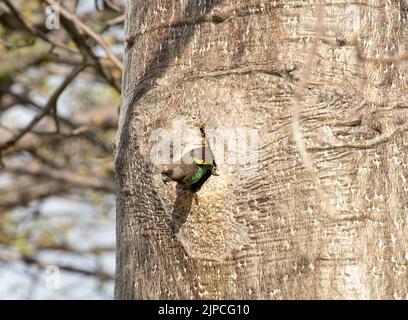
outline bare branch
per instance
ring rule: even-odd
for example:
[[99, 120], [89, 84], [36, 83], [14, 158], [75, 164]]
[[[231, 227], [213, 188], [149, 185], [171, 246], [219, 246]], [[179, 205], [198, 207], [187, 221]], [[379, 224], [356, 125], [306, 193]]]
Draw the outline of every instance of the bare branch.
[[[58, 135], [62, 137], [71, 137], [80, 135], [106, 152], [111, 152], [111, 148], [94, 133], [96, 132], [90, 131], [88, 127], [94, 128], [95, 126], [102, 129], [115, 128], [117, 127], [117, 118], [118, 116], [116, 111], [105, 108], [102, 112], [92, 110], [88, 112], [80, 113], [76, 114], [74, 119], [65, 118], [58, 115], [58, 123], [71, 129], [71, 133], [65, 133], [59, 132]], [[19, 103], [30, 106], [37, 110], [43, 110], [43, 107], [42, 107], [29, 98], [27, 94], [19, 94], [15, 93], [8, 88], [0, 86], [0, 92], [8, 94], [15, 98], [15, 103]], [[31, 150], [37, 147], [42, 142], [32, 136], [31, 139], [25, 139], [27, 140], [19, 149]], [[7, 138], [3, 137], [3, 139], [0, 138], [0, 145]], [[31, 133], [38, 134], [32, 130]], [[25, 138], [30, 134], [26, 134], [24, 138]], [[21, 139], [18, 144], [19, 146], [21, 143]], [[88, 122], [84, 121], [85, 118]]]
[[54, 46], [57, 47], [62, 48], [73, 53], [77, 53], [77, 51], [61, 43], [55, 41], [39, 30], [29, 24], [18, 11], [9, 0], [3, 0], [3, 1], [11, 12], [13, 13], [16, 18], [25, 28], [28, 31], [32, 34], [37, 36]]
[[17, 182], [12, 188], [4, 189], [4, 188], [0, 190], [0, 208], [5, 209], [9, 209], [20, 206], [24, 206], [28, 204], [32, 201], [39, 200], [43, 199], [49, 196], [60, 194], [66, 191], [67, 187], [54, 182], [38, 183], [32, 183], [28, 185], [22, 185], [21, 181]]
[[50, 266], [56, 266], [60, 269], [65, 271], [78, 273], [89, 276], [95, 276], [103, 281], [109, 280], [113, 280], [113, 276], [101, 270], [92, 270], [84, 269], [72, 266], [65, 264], [61, 264], [53, 262], [41, 260], [33, 256], [26, 256], [16, 253], [4, 250], [0, 250], [0, 261], [4, 261], [8, 262], [12, 261], [17, 262], [22, 262], [28, 265], [32, 264], [37, 266], [43, 269], [45, 269]]
[[107, 55], [117, 68], [118, 68], [122, 71], [123, 67], [122, 64], [102, 37], [95, 32], [88, 26], [85, 24], [78, 18], [73, 14], [64, 8], [54, 0], [43, 0], [50, 5], [56, 6], [63, 17], [72, 22], [91, 37], [103, 48]]
[[115, 251], [115, 247], [108, 247], [96, 246], [85, 250], [77, 248], [64, 244], [37, 244], [39, 243], [35, 244], [35, 249], [37, 252], [40, 251], [59, 251], [76, 254], [81, 255], [97, 255], [105, 253], [107, 253]]
[[105, 6], [111, 10], [119, 13], [123, 13], [124, 10], [125, 9], [120, 6], [116, 4], [111, 0], [103, 0], [104, 6]]
[[83, 188], [88, 189], [90, 188], [113, 193], [115, 190], [115, 186], [114, 182], [109, 179], [107, 179], [95, 176], [85, 175], [74, 172], [67, 170], [49, 168], [45, 166], [40, 166], [33, 164], [23, 166], [14, 164], [9, 161], [5, 161], [5, 166], [8, 171], [15, 174], [20, 174], [33, 176], [41, 178], [45, 178], [69, 184], [75, 187]]
[[90, 63], [92, 62], [94, 68], [107, 82], [109, 84], [119, 92], [121, 91], [120, 84], [116, 79], [112, 76], [110, 71], [105, 68], [102, 64], [100, 60], [94, 53], [84, 37], [80, 32], [75, 24], [71, 21], [67, 19], [63, 16], [61, 16], [61, 21], [65, 29], [74, 42], [81, 52], [85, 60]]
[[78, 74], [84, 69], [85, 69], [86, 65], [82, 65], [74, 68], [71, 72], [65, 79], [63, 82], [55, 91], [51, 96], [46, 105], [34, 118], [28, 125], [15, 136], [1, 145], [0, 146], [0, 150], [5, 150], [9, 148], [19, 141], [23, 136], [27, 133], [46, 115], [55, 108], [59, 97], [65, 89]]
[[109, 27], [117, 25], [123, 24], [125, 20], [125, 16], [123, 15], [117, 17], [107, 21], [106, 24]]

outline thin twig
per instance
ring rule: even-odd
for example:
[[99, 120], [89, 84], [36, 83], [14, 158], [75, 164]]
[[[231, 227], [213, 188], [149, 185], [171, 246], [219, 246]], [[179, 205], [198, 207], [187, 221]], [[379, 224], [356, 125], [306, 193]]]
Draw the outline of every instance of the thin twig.
[[[33, 181], [29, 184], [16, 178], [13, 182], [11, 187], [1, 188], [0, 197], [0, 214], [4, 208], [9, 210], [16, 207], [20, 207], [28, 205], [32, 201], [37, 201], [51, 196], [60, 195], [67, 195], [68, 192], [70, 192], [68, 185], [53, 181]], [[5, 169], [5, 163], [4, 166]]]
[[70, 12], [64, 8], [54, 0], [44, 0], [47, 4], [52, 5], [57, 7], [61, 15], [73, 23], [91, 37], [103, 48], [107, 55], [110, 59], [115, 65], [115, 66], [121, 70], [123, 70], [122, 64], [102, 37], [95, 32], [88, 26], [84, 23], [75, 15]]
[[116, 12], [119, 13], [123, 13], [124, 11], [124, 9], [120, 6], [114, 3], [113, 1], [109, 0], [103, 0], [104, 6], [111, 10]]
[[48, 167], [44, 166], [24, 165], [26, 166], [18, 165], [14, 164], [10, 162], [6, 162], [5, 167], [7, 171], [15, 174], [27, 175], [41, 178], [45, 178], [50, 179], [68, 184], [80, 188], [90, 188], [112, 193], [115, 192], [115, 184], [109, 179], [104, 178], [93, 175], [85, 175], [72, 171], [59, 169], [55, 169]]
[[107, 21], [106, 20], [106, 25], [110, 27], [121, 24], [123, 24], [125, 20], [125, 16], [123, 15], [116, 17]]
[[7, 41], [1, 37], [0, 38], [0, 44], [2, 44], [5, 48], [10, 49], [17, 49], [29, 47], [33, 46], [33, 45], [35, 41], [33, 40], [28, 41], [27, 43], [21, 44], [14, 44]]
[[[78, 124], [74, 121], [68, 118], [62, 117], [57, 114], [58, 119], [58, 123], [59, 123], [68, 127], [72, 130], [66, 134], [61, 131], [57, 133], [62, 137], [71, 137], [81, 135], [92, 143], [98, 146], [105, 151], [110, 153], [111, 151], [110, 147], [93, 132], [89, 128], [89, 126], [83, 123]], [[7, 87], [4, 88], [0, 85], [0, 93], [6, 93], [16, 98], [19, 103], [26, 105], [31, 106], [37, 110], [44, 110], [41, 106], [29, 98], [27, 94], [18, 94], [12, 91]], [[31, 131], [32, 133], [37, 134], [39, 133], [32, 130]]]
[[50, 38], [45, 34], [41, 31], [37, 29], [33, 26], [28, 23], [19, 12], [13, 5], [9, 0], [3, 0], [3, 1], [19, 22], [23, 25], [25, 29], [31, 33], [31, 34], [36, 35], [47, 42], [56, 47], [58, 47], [66, 50], [71, 52], [72, 53], [77, 53], [77, 51], [69, 47]]
[[56, 133], [60, 133], [60, 125], [57, 112], [57, 104], [55, 104], [55, 105], [52, 109], [51, 114], [52, 114], [55, 126], [55, 131]]
[[99, 57], [97, 57], [83, 35], [75, 24], [71, 21], [62, 16], [61, 21], [65, 29], [73, 41], [79, 49], [85, 60], [86, 61], [94, 64], [94, 69], [116, 90], [120, 93], [120, 83], [111, 75], [110, 71], [105, 68], [101, 62]]
[[29, 124], [16, 135], [10, 139], [0, 146], [0, 150], [6, 150], [14, 145], [26, 134], [45, 116], [50, 112], [52, 112], [52, 109], [56, 106], [58, 99], [65, 89], [71, 82], [80, 72], [86, 68], [86, 65], [82, 65], [74, 68], [71, 72], [65, 79], [61, 85], [57, 88], [51, 96], [46, 105], [34, 118]]
[[72, 272], [78, 273], [89, 276], [96, 276], [102, 280], [113, 280], [113, 276], [101, 270], [89, 270], [76, 267], [64, 264], [56, 263], [48, 261], [40, 260], [33, 256], [27, 256], [12, 252], [4, 250], [0, 250], [0, 261], [17, 261], [25, 263], [28, 265], [32, 264], [37, 266], [43, 269], [45, 269], [50, 266], [55, 266], [62, 270]]

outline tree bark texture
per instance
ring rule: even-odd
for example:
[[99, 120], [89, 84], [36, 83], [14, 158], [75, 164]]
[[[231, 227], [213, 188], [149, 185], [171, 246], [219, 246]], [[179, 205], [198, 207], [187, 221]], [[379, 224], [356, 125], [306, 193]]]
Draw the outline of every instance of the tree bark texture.
[[[310, 50], [316, 31], [317, 1], [208, 0], [129, 0], [126, 16], [126, 48], [116, 163], [118, 187], [117, 198], [117, 263], [115, 295], [117, 299], [333, 299], [341, 298], [394, 299], [408, 297], [407, 208], [408, 201], [407, 168], [407, 60], [397, 58], [406, 51], [408, 1], [327, 1], [324, 5], [324, 27], [316, 56], [311, 56]], [[218, 176], [211, 176], [194, 196], [171, 183], [166, 185], [160, 180], [150, 159], [151, 133], [158, 128], [170, 128], [175, 120], [185, 121], [191, 128], [224, 128], [249, 127], [259, 132], [259, 146], [255, 154], [258, 164], [255, 172], [246, 175], [239, 166], [222, 163], [218, 165]], [[311, 58], [315, 63], [301, 99], [302, 109], [300, 123], [306, 149], [314, 164], [318, 178], [335, 212], [335, 216], [327, 216], [293, 140], [292, 123], [294, 93]], [[379, 61], [379, 57], [387, 57], [394, 62]]]

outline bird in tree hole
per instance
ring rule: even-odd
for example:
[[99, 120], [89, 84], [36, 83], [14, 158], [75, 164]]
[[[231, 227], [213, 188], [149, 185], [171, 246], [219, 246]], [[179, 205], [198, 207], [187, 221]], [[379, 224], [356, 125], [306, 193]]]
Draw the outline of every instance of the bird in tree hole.
[[201, 156], [197, 158], [193, 156], [195, 150], [191, 150], [188, 154], [182, 157], [182, 159], [186, 159], [186, 157], [190, 157], [189, 163], [172, 164], [165, 166], [161, 173], [162, 177], [162, 180], [166, 183], [173, 181], [177, 182], [186, 187], [192, 191], [196, 191], [211, 175], [217, 175], [216, 170], [216, 166], [212, 152], [209, 148], [203, 148], [203, 151], [201, 152]]

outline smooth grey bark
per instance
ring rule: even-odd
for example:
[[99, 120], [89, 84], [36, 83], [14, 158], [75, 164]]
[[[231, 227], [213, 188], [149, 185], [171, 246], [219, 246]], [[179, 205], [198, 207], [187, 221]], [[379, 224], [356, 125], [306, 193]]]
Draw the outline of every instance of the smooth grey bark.
[[[316, 30], [316, 1], [187, 1], [142, 0], [129, 2], [126, 17], [127, 48], [124, 61], [123, 98], [116, 156], [117, 182], [117, 257], [115, 297], [119, 299], [239, 299], [408, 298], [407, 207], [407, 62], [381, 63], [363, 57], [392, 56], [405, 52], [407, 40], [406, 1], [368, 1], [362, 5], [326, 0], [323, 36], [320, 41], [316, 64], [302, 100], [301, 129], [321, 183], [337, 214], [334, 218], [326, 215], [295, 146], [292, 136], [293, 93], [301, 80], [302, 71], [310, 61], [308, 50]], [[238, 166], [223, 164], [218, 165], [219, 176], [211, 176], [194, 197], [173, 184], [165, 185], [160, 181], [150, 160], [151, 134], [157, 128], [170, 128], [175, 120], [183, 120], [192, 128], [248, 127], [259, 131], [258, 167], [254, 174], [246, 176]], [[178, 228], [171, 228], [176, 220]]]

